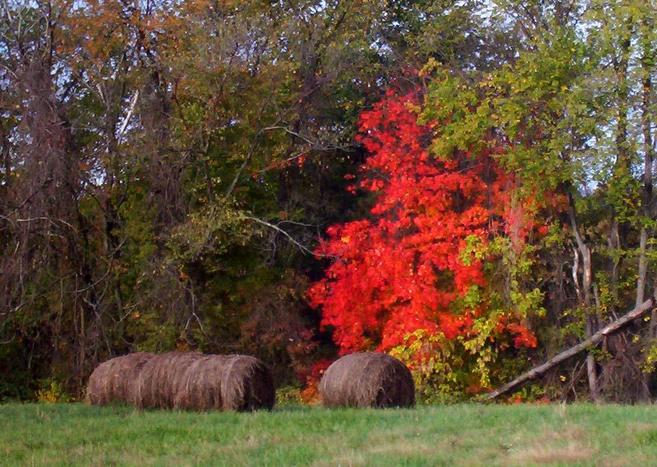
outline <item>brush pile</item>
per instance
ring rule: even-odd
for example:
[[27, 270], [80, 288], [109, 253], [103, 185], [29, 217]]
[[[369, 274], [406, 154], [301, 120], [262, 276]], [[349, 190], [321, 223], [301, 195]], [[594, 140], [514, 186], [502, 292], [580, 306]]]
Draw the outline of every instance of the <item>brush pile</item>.
[[398, 360], [384, 353], [355, 353], [343, 357], [332, 364], [326, 371], [319, 385], [319, 389], [324, 405], [328, 407], [372, 407], [376, 408], [395, 407], [412, 407], [415, 403], [415, 389], [413, 380], [410, 372], [406, 366]]
[[128, 403], [140, 408], [182, 409], [203, 411], [212, 410], [228, 410], [247, 411], [273, 408], [275, 395], [273, 381], [269, 369], [260, 361], [254, 357], [239, 355], [206, 355], [198, 353], [171, 352], [163, 354], [136, 353], [112, 359], [99, 365], [90, 376], [87, 393], [88, 401], [96, 406], [116, 402]]

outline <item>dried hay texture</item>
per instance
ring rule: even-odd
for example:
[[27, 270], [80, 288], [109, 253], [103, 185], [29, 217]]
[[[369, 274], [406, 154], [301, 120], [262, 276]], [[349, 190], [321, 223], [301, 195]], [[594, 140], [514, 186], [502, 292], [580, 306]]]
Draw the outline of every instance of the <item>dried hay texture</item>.
[[112, 359], [101, 364], [93, 371], [88, 381], [87, 394], [87, 401], [95, 405], [104, 405], [115, 402], [126, 402], [136, 389], [136, 384], [139, 373], [144, 364], [154, 357], [153, 353], [134, 353]]
[[[238, 355], [206, 355], [198, 353], [172, 352], [153, 356], [140, 363], [137, 371], [121, 366], [127, 377], [113, 378], [111, 387], [115, 387], [117, 381], [124, 385], [121, 389], [112, 393], [112, 400], [127, 402], [140, 408], [186, 409], [193, 410], [235, 410], [244, 411], [262, 409], [270, 409], [274, 406], [275, 393], [270, 371], [264, 364], [254, 357]], [[137, 354], [131, 354], [101, 364], [93, 373], [89, 383], [89, 401], [93, 404], [103, 404], [108, 397], [91, 397], [99, 385], [98, 381], [105, 381], [110, 369], [117, 365], [113, 361]], [[116, 374], [116, 370], [112, 370], [112, 375]]]
[[415, 386], [410, 372], [406, 366], [398, 360], [384, 353], [355, 353], [343, 357], [332, 364], [326, 371], [319, 385], [319, 389], [324, 405], [328, 407], [372, 407], [376, 408], [395, 407], [412, 407], [415, 403]]
[[181, 376], [193, 362], [203, 357], [203, 354], [195, 353], [170, 352], [156, 355], [140, 370], [136, 384], [136, 390], [132, 400], [127, 401], [140, 408], [162, 408], [167, 409], [174, 408], [173, 402], [176, 395], [177, 387], [181, 382]]

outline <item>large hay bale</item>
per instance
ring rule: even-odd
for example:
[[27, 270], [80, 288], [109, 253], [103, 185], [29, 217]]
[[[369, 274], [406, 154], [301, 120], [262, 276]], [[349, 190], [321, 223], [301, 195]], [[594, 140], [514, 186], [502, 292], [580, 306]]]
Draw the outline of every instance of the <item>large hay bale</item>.
[[324, 405], [328, 407], [373, 407], [377, 408], [392, 407], [412, 407], [415, 403], [415, 386], [410, 372], [406, 366], [398, 360], [384, 353], [372, 353], [368, 352], [351, 354], [341, 358], [332, 364], [326, 371], [319, 385], [319, 389]]
[[92, 373], [88, 381], [87, 394], [87, 401], [95, 405], [105, 405], [114, 402], [127, 402], [130, 396], [136, 389], [136, 385], [140, 370], [155, 354], [138, 352], [111, 359], [99, 365]]
[[[169, 352], [161, 355], [143, 354], [132, 354], [105, 362], [96, 369], [89, 380], [88, 399], [92, 404], [103, 404], [113, 400], [127, 402], [141, 408], [151, 408], [205, 410], [237, 410], [241, 411], [273, 408], [275, 396], [273, 381], [269, 369], [256, 358], [239, 355], [206, 355], [198, 353]], [[131, 367], [128, 362], [135, 362]]]
[[136, 390], [129, 402], [140, 408], [160, 408], [169, 409], [174, 407], [173, 401], [179, 384], [181, 384], [181, 376], [194, 361], [204, 358], [202, 353], [169, 352], [162, 354], [156, 355], [143, 366], [138, 376], [136, 384]]
[[255, 358], [241, 355], [211, 355], [195, 361], [182, 373], [176, 386], [173, 404], [175, 408], [206, 410], [214, 409], [246, 411], [264, 408], [270, 409], [274, 406], [275, 392], [271, 374], [267, 367]]

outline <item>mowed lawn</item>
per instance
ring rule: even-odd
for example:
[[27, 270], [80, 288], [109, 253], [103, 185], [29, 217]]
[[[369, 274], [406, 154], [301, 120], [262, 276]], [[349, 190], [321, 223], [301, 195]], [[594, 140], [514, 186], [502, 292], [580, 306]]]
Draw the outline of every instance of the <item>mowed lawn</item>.
[[318, 408], [279, 408], [270, 413], [192, 413], [157, 411], [140, 412], [123, 406], [100, 408], [77, 404], [0, 404], [0, 465], [343, 465], [526, 465], [551, 463], [557, 465], [657, 465], [657, 406], [529, 405], [464, 405], [420, 407], [410, 410], [329, 410]]

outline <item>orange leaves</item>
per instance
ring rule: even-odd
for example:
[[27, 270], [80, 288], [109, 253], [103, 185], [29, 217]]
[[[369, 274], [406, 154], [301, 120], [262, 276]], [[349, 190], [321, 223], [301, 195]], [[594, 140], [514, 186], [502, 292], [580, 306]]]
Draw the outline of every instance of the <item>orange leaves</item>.
[[304, 374], [300, 374], [299, 376], [304, 382], [304, 389], [300, 392], [300, 397], [303, 402], [307, 404], [317, 404], [320, 400], [320, 396], [318, 388], [319, 384], [324, 373], [332, 361], [326, 359], [322, 359], [314, 363], [309, 370]]

